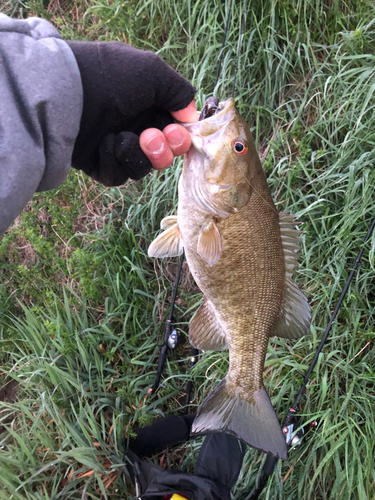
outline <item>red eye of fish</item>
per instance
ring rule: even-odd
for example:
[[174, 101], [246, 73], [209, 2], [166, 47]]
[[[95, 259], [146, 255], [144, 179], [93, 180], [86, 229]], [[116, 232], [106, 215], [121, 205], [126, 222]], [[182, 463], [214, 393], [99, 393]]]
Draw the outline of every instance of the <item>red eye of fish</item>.
[[246, 141], [242, 139], [236, 139], [233, 144], [233, 148], [236, 153], [240, 155], [245, 155], [248, 150], [248, 146]]

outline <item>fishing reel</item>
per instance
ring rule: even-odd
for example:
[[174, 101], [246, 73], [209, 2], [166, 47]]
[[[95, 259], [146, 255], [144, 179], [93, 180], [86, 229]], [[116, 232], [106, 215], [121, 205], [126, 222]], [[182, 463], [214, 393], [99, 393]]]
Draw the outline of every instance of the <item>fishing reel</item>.
[[282, 431], [285, 437], [287, 446], [290, 447], [298, 448], [302, 446], [303, 438], [305, 434], [305, 431], [303, 427], [299, 427], [296, 431], [296, 427], [298, 427], [298, 423], [296, 422], [294, 423], [283, 427]]
[[164, 338], [164, 343], [161, 347], [158, 363], [157, 370], [156, 380], [154, 385], [150, 393], [154, 395], [160, 383], [163, 370], [167, 355], [168, 350], [174, 350], [178, 345], [180, 339], [180, 335], [177, 329], [173, 328], [171, 319], [167, 320], [165, 335]]
[[167, 346], [168, 344], [169, 349], [175, 349], [178, 345], [180, 338], [180, 334], [177, 329], [173, 329], [169, 334], [167, 341]]
[[317, 427], [318, 423], [317, 421], [314, 421], [309, 424], [305, 426], [301, 426], [296, 418], [296, 410], [290, 407], [290, 409], [284, 423], [282, 430], [286, 440], [286, 443], [289, 448], [293, 448], [297, 449], [301, 447], [306, 433], [309, 430]]

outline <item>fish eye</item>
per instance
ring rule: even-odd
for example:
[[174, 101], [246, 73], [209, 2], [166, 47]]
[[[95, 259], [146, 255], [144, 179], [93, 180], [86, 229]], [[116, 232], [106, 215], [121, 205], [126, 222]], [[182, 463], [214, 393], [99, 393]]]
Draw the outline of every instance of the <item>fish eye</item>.
[[246, 141], [242, 139], [236, 139], [233, 143], [233, 148], [236, 153], [240, 155], [245, 155], [248, 150], [248, 146]]

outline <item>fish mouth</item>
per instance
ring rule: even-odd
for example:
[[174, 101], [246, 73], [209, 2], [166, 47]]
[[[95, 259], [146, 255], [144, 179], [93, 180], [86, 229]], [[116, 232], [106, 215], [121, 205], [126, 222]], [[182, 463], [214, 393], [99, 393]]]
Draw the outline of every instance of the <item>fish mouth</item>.
[[[216, 112], [212, 115], [200, 121], [192, 123], [179, 123], [185, 127], [192, 136], [192, 138], [195, 136], [199, 136], [204, 137], [212, 134], [224, 126], [228, 124], [228, 118], [227, 113], [234, 115], [235, 109], [235, 105], [234, 98], [232, 97], [228, 99], [219, 103]], [[198, 148], [200, 146], [197, 144]]]
[[216, 112], [211, 116], [205, 118], [205, 122], [209, 121], [213, 122], [225, 114], [231, 109], [234, 108], [235, 102], [233, 97], [231, 97], [225, 101], [219, 102]]
[[200, 121], [209, 117], [213, 115], [217, 112], [218, 108], [219, 102], [218, 98], [214, 96], [210, 96], [206, 101], [199, 116], [199, 120], [197, 121]]

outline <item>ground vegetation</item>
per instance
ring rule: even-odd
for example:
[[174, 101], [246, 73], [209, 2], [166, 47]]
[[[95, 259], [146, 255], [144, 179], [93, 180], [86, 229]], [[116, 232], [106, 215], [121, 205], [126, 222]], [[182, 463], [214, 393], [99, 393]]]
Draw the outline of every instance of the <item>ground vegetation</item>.
[[[169, 357], [157, 400], [147, 394], [153, 382], [176, 269], [175, 259], [157, 263], [147, 257], [147, 247], [157, 234], [161, 217], [175, 213], [181, 162], [177, 160], [173, 168], [119, 188], [103, 188], [75, 170], [58, 190], [38, 194], [0, 241], [0, 385], [0, 499], [96, 499], [135, 498], [122, 467], [127, 440], [137, 428], [161, 416], [180, 412], [189, 371], [188, 322], [200, 302], [200, 295], [185, 266], [175, 314], [183, 337], [180, 346]], [[277, 208], [293, 212], [303, 224], [301, 263], [296, 279], [306, 293], [312, 308], [311, 332], [297, 343], [271, 338], [265, 368], [265, 384], [281, 422], [296, 395], [375, 213], [375, 6], [371, 0], [264, 0], [249, 2], [238, 72], [236, 95], [237, 107], [250, 124]], [[280, 464], [261, 498], [293, 500], [322, 499], [359, 500], [375, 498], [374, 445], [375, 409], [375, 347], [374, 343], [375, 259], [375, 234], [365, 248], [363, 260], [309, 383], [300, 407], [302, 423], [319, 422], [317, 429], [308, 431], [302, 447], [290, 451], [289, 460]], [[29, 0], [1, 0], [1, 11], [17, 17], [36, 15], [50, 19], [66, 38], [107, 41], [118, 40], [156, 52], [196, 85], [198, 107], [210, 94], [225, 99], [231, 92], [241, 17], [241, 2], [235, 2], [220, 78], [215, 88], [216, 68], [229, 2], [220, 0]], [[228, 358], [224, 353], [205, 352], [191, 373], [196, 387], [192, 408], [197, 407], [227, 372]], [[249, 448], [233, 497], [245, 500], [258, 477], [265, 456]], [[160, 464], [191, 471], [201, 443], [197, 441], [154, 457]]]

